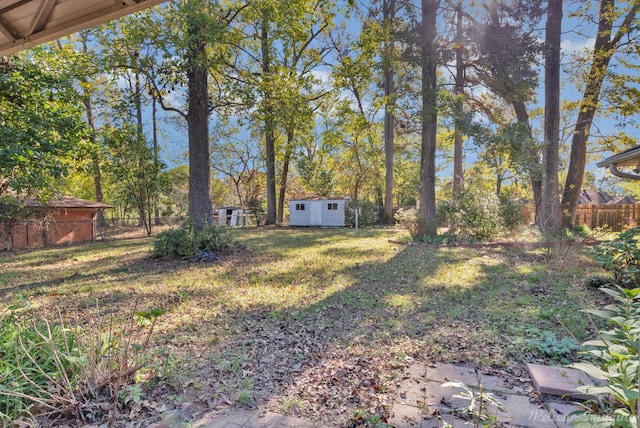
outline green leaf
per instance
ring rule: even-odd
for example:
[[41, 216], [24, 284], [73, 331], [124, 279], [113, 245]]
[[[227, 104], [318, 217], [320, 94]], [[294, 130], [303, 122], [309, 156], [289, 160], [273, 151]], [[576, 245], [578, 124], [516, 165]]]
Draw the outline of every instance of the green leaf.
[[604, 371], [595, 365], [590, 363], [581, 362], [575, 363], [570, 365], [571, 368], [574, 368], [582, 371], [591, 377], [595, 379], [599, 379], [604, 380], [608, 379], [609, 374]]
[[590, 340], [583, 343], [583, 346], [586, 347], [591, 347], [589, 346], [596, 347], [602, 347], [606, 348], [608, 347], [608, 343], [600, 339], [596, 339], [598, 340]]
[[598, 309], [587, 309], [583, 311], [590, 314], [591, 314], [603, 319], [608, 319], [614, 315], [612, 312]]

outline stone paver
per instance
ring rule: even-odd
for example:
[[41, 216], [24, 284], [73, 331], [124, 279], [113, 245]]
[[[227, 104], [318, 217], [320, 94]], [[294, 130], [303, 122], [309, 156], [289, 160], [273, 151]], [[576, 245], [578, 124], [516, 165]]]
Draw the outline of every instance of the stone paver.
[[476, 385], [479, 380], [478, 373], [473, 369], [468, 367], [451, 364], [440, 363], [429, 365], [426, 369], [426, 376], [428, 380], [441, 382], [454, 381], [461, 382], [470, 385]]
[[[490, 393], [504, 406], [507, 412], [494, 411], [498, 421], [505, 422], [511, 427], [532, 428], [569, 428], [564, 418], [578, 407], [562, 401], [534, 402], [524, 393], [524, 389], [506, 384], [500, 376], [482, 374], [467, 367], [450, 364], [439, 363], [435, 365], [416, 364], [407, 370], [408, 377], [400, 383], [397, 398], [394, 403], [388, 423], [397, 428], [432, 428], [441, 427], [444, 421], [457, 427], [465, 426], [468, 422], [459, 417], [464, 407], [468, 406], [468, 400], [452, 397], [464, 390], [459, 388], [448, 388], [441, 386], [445, 382], [462, 382], [477, 393], [479, 384], [483, 384], [483, 391]], [[296, 417], [280, 415], [272, 412], [261, 412], [230, 408], [224, 413], [201, 418], [193, 423], [193, 427], [214, 428], [336, 428]]]
[[469, 404], [469, 400], [452, 397], [468, 392], [461, 388], [446, 388], [441, 385], [445, 382], [459, 381], [478, 393], [480, 383], [485, 392], [492, 395], [495, 400], [499, 401], [506, 411], [501, 412], [494, 408], [491, 412], [499, 421], [506, 423], [510, 426], [528, 428], [567, 428], [563, 416], [577, 409], [573, 405], [561, 402], [553, 403], [532, 402], [521, 387], [510, 385], [499, 376], [482, 374], [463, 366], [441, 363], [427, 368], [426, 382], [410, 378], [400, 384], [399, 397], [394, 406], [390, 423], [397, 428], [417, 427], [426, 428], [442, 426], [442, 421], [438, 417], [455, 426], [464, 426], [466, 421], [455, 416], [464, 414], [464, 410]]
[[544, 404], [549, 410], [552, 419], [556, 424], [560, 428], [568, 428], [572, 426], [568, 423], [575, 417], [569, 415], [576, 410], [576, 406], [567, 403], [553, 402], [549, 402]]
[[231, 408], [221, 414], [206, 416], [193, 423], [193, 427], [212, 428], [331, 428], [299, 417], [281, 415], [271, 412], [265, 412], [251, 411], [243, 409], [235, 409]]
[[508, 394], [505, 398], [500, 400], [506, 411], [495, 413], [499, 421], [507, 422], [513, 426], [524, 427], [557, 428], [549, 412], [544, 406], [530, 402], [529, 398], [525, 396], [519, 395]]
[[488, 375], [481, 375], [481, 383], [484, 390], [489, 391], [496, 393], [524, 394], [525, 394], [524, 389], [518, 386], [506, 383], [504, 379], [498, 376]]
[[583, 385], [594, 385], [593, 381], [584, 372], [574, 369], [559, 367], [546, 366], [535, 364], [527, 364], [527, 368], [530, 372], [532, 381], [534, 385], [540, 393], [561, 396], [566, 396], [579, 399], [587, 398], [576, 391], [577, 387]]

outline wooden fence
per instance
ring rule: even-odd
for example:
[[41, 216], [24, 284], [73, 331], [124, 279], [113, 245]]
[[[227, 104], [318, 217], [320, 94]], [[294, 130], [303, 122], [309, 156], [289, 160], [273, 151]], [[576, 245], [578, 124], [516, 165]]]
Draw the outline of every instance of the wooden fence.
[[619, 232], [628, 227], [634, 227], [640, 225], [640, 204], [582, 204], [578, 206], [576, 224], [584, 224], [592, 229], [600, 227], [605, 227], [615, 232]]
[[[615, 232], [620, 232], [629, 227], [635, 227], [640, 225], [640, 204], [580, 204], [577, 211], [576, 224], [581, 225], [587, 225], [590, 229], [601, 228], [605, 228]], [[522, 205], [522, 214], [523, 224], [530, 224], [534, 222], [535, 207], [530, 204]]]

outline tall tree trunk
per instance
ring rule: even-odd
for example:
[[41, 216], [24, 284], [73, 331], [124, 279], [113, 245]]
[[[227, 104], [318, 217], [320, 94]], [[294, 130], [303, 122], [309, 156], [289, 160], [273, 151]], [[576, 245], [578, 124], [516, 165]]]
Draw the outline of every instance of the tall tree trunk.
[[[90, 133], [89, 137], [93, 148], [91, 155], [91, 167], [94, 183], [96, 198], [96, 202], [104, 203], [104, 197], [102, 183], [102, 178], [96, 138], [96, 128], [94, 119], [92, 101], [88, 90], [84, 87], [89, 85], [89, 80], [87, 76], [82, 76], [81, 81], [86, 85], [80, 85], [84, 88], [83, 91], [82, 100], [86, 111], [87, 123]], [[97, 223], [101, 226], [104, 222], [104, 209], [99, 209], [97, 213]], [[88, 54], [88, 46], [85, 37], [82, 37], [82, 43], [83, 53]]]
[[562, 225], [559, 196], [558, 168], [559, 158], [560, 85], [560, 50], [563, 0], [549, 0], [547, 15], [545, 53], [545, 103], [543, 159], [541, 205], [541, 220], [540, 224], [544, 235], [550, 235], [559, 231]]
[[[152, 115], [153, 137], [153, 144], [154, 166], [154, 174], [159, 175], [160, 171], [159, 153], [157, 125], [157, 100], [154, 94], [152, 101]], [[154, 202], [154, 222], [156, 226], [160, 226], [160, 216], [159, 212], [158, 199], [156, 195]]]
[[375, 200], [377, 207], [383, 207], [384, 203], [384, 198], [383, 189], [379, 186], [375, 186], [374, 192], [375, 194]]
[[389, 223], [393, 223], [393, 203], [394, 181], [394, 122], [393, 107], [396, 102], [391, 98], [395, 96], [395, 74], [393, 58], [395, 45], [393, 34], [393, 25], [395, 17], [396, 7], [396, 0], [385, 0], [383, 6], [383, 16], [384, 26], [386, 30], [385, 48], [384, 48], [387, 58], [382, 62], [385, 64], [384, 79], [385, 105], [384, 128], [385, 168], [385, 185], [384, 210], [386, 219]]
[[422, 0], [422, 17], [421, 40], [422, 62], [422, 122], [420, 176], [420, 204], [419, 217], [424, 222], [422, 232], [431, 235], [436, 235], [436, 219], [435, 180], [436, 170], [435, 166], [437, 123], [437, 110], [436, 106], [437, 96], [437, 55], [435, 43], [437, 32], [436, 22], [439, 3], [437, 0]]
[[148, 201], [147, 176], [145, 154], [146, 150], [143, 131], [142, 106], [142, 89], [139, 72], [136, 69], [135, 76], [135, 91], [134, 96], [136, 112], [137, 128], [137, 134], [136, 138], [137, 152], [139, 157], [138, 164], [140, 178], [138, 182], [138, 203], [140, 223], [145, 229], [147, 236], [151, 236], [151, 225], [149, 220], [150, 216]]
[[[102, 203], [104, 202], [104, 197], [102, 183], [102, 178], [96, 138], [96, 131], [92, 107], [92, 102], [90, 96], [85, 92], [83, 95], [83, 103], [85, 107], [88, 127], [90, 131], [90, 140], [94, 148], [91, 153], [91, 167], [96, 197], [96, 201]], [[104, 209], [99, 209], [97, 213], [97, 221], [100, 225], [104, 223]], [[81, 80], [86, 83], [89, 81], [85, 78]]]
[[530, 160], [529, 172], [528, 170], [534, 201], [535, 212], [534, 217], [534, 223], [540, 225], [541, 190], [542, 186], [540, 166], [540, 155], [538, 147], [535, 146], [529, 119], [529, 116], [524, 102], [520, 101], [512, 101], [512, 103], [518, 122], [526, 127], [529, 140], [525, 150]]
[[[277, 219], [276, 204], [276, 188], [275, 184], [276, 180], [275, 161], [275, 128], [272, 96], [271, 89], [268, 85], [263, 82], [263, 104], [265, 143], [266, 167], [266, 180], [267, 208], [266, 225], [275, 224]], [[269, 41], [269, 23], [267, 19], [263, 17], [261, 36], [262, 66], [263, 79], [269, 79], [271, 71]]]
[[464, 61], [464, 47], [463, 43], [464, 39], [463, 28], [462, 2], [459, 2], [456, 9], [456, 74], [454, 92], [456, 96], [456, 113], [454, 135], [453, 186], [453, 196], [457, 196], [461, 193], [463, 186], [463, 140], [461, 118], [462, 98], [464, 91], [465, 70]]
[[206, 224], [211, 224], [213, 218], [211, 192], [209, 133], [209, 118], [208, 107], [209, 101], [207, 75], [208, 71], [205, 59], [206, 54], [205, 43], [202, 36], [203, 28], [197, 23], [197, 16], [188, 24], [188, 30], [189, 42], [187, 58], [188, 104], [187, 122], [188, 128], [189, 162], [189, 205], [188, 212], [197, 230], [203, 229]]
[[562, 201], [562, 210], [568, 214], [564, 217], [564, 224], [569, 227], [574, 226], [578, 205], [578, 200], [582, 189], [587, 153], [587, 143], [592, 122], [598, 107], [600, 93], [606, 74], [608, 66], [623, 36], [633, 29], [632, 25], [640, 8], [640, 3], [634, 2], [626, 14], [621, 25], [615, 35], [612, 34], [615, 5], [615, 0], [600, 0], [599, 25], [594, 47], [592, 64], [586, 80], [586, 86], [581, 103], [572, 139], [568, 174], [565, 183]]
[[284, 213], [284, 203], [286, 195], [288, 175], [294, 140], [294, 130], [290, 128], [287, 132], [287, 139], [282, 169], [279, 193], [277, 218], [280, 225], [283, 221]]

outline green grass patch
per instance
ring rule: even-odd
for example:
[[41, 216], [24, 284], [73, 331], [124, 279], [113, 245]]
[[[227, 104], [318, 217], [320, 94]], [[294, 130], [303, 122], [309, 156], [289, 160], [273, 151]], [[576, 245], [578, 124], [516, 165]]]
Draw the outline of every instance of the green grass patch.
[[19, 294], [28, 297], [36, 312], [49, 319], [59, 307], [63, 318], [88, 317], [96, 302], [116, 319], [124, 319], [136, 306], [161, 308], [167, 312], [158, 319], [150, 345], [153, 352], [171, 356], [183, 379], [231, 402], [252, 405], [263, 400], [278, 400], [285, 411], [322, 412], [317, 401], [300, 390], [280, 391], [282, 385], [296, 385], [296, 379], [331, 358], [355, 358], [356, 352], [381, 361], [375, 368], [390, 385], [397, 374], [398, 356], [499, 366], [525, 361], [560, 362], [571, 359], [574, 351], [565, 337], [585, 340], [591, 333], [589, 323], [579, 310], [595, 306], [596, 291], [583, 287], [581, 278], [600, 272], [587, 255], [577, 252], [559, 262], [551, 262], [539, 252], [500, 248], [463, 248], [392, 244], [406, 232], [394, 229], [364, 230], [356, 237], [352, 229], [264, 229], [238, 229], [236, 238], [247, 248], [230, 254], [214, 264], [151, 258], [152, 238], [90, 244], [76, 247], [48, 249], [0, 256], [0, 302], [9, 302]]

